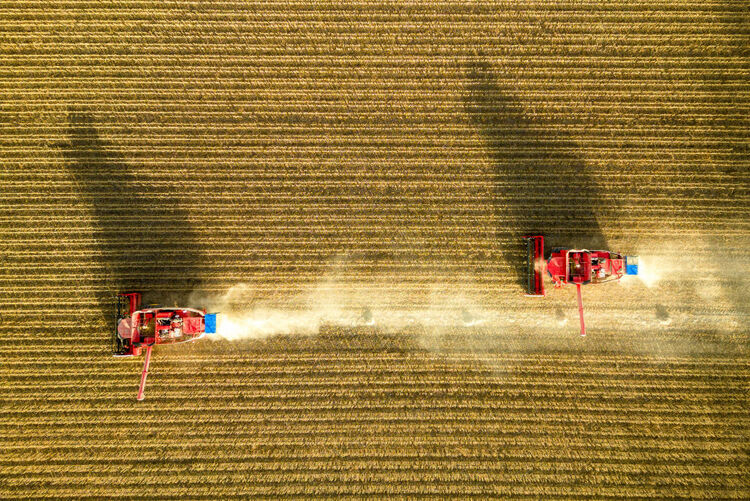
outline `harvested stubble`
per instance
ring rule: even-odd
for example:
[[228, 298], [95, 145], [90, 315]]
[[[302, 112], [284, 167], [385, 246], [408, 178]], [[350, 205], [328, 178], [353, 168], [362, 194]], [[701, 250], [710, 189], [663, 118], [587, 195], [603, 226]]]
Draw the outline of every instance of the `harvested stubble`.
[[[375, 495], [385, 498], [748, 498], [748, 306], [746, 301], [750, 215], [748, 144], [749, 86], [746, 10], [739, 2], [442, 2], [299, 2], [9, 1], [0, 4], [0, 381], [0, 498], [132, 497], [211, 499], [226, 497], [300, 498]], [[119, 288], [142, 288], [179, 301], [195, 290], [220, 292], [240, 282], [249, 283], [254, 304], [299, 309], [317, 294], [332, 294], [341, 309], [371, 308], [379, 322], [419, 310], [415, 324], [401, 329], [322, 327], [319, 334], [157, 349], [146, 402], [134, 402], [139, 362], [108, 358], [110, 293]], [[570, 290], [534, 303], [519, 297], [520, 234], [541, 231], [560, 242], [591, 247], [595, 242], [673, 265], [653, 289], [638, 285], [587, 291], [590, 337], [580, 341], [570, 321], [575, 313]], [[481, 316], [501, 311], [499, 318], [474, 328], [421, 328], [419, 319], [440, 309], [449, 319], [467, 308]]]

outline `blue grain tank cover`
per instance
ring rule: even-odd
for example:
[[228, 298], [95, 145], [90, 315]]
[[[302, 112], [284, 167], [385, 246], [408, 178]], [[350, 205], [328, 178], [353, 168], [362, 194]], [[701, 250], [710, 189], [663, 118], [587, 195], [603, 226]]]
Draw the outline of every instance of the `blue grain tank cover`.
[[638, 256], [625, 256], [625, 271], [626, 275], [638, 275]]
[[208, 313], [210, 314], [205, 314], [204, 318], [205, 326], [205, 333], [212, 334], [216, 333], [216, 318], [217, 314], [213, 313]]

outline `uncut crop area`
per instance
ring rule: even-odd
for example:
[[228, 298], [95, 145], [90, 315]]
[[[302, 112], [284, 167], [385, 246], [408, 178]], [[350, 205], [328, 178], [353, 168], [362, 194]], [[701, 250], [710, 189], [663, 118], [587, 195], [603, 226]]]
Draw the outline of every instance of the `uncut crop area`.
[[[315, 1], [0, 1], [0, 499], [160, 498], [601, 499], [750, 499], [749, 323], [750, 251], [750, 27], [747, 4], [739, 1]], [[230, 334], [154, 350], [145, 401], [135, 401], [142, 360], [111, 357], [115, 292], [140, 289], [149, 302], [213, 308], [233, 326]], [[520, 236], [543, 233], [552, 246], [605, 249], [641, 256], [641, 277], [583, 289], [588, 336], [579, 337], [575, 288], [549, 289], [546, 299], [523, 297], [526, 251]]]

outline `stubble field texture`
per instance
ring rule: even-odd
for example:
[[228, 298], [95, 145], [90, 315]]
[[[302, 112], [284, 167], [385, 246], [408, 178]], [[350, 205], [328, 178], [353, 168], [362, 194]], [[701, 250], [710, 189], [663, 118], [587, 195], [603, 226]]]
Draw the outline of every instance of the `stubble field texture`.
[[[280, 498], [743, 499], [750, 498], [749, 435], [750, 140], [750, 27], [747, 3], [723, 1], [280, 1], [4, 1], [0, 10], [0, 498]], [[111, 358], [114, 292], [141, 289], [150, 301], [220, 309], [225, 322], [223, 337], [155, 350], [145, 402], [134, 400], [142, 359]], [[610, 249], [641, 256], [642, 278], [583, 289], [589, 336], [579, 337], [574, 289], [553, 290], [542, 300], [522, 295], [525, 252], [520, 236], [539, 232], [553, 245]]]

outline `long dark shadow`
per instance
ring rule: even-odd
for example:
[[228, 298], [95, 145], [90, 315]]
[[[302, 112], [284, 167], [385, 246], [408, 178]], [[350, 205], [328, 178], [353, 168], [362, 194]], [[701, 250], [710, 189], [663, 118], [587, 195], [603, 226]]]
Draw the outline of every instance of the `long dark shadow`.
[[98, 135], [93, 115], [84, 110], [70, 108], [66, 143], [58, 145], [85, 201], [91, 205], [94, 218], [94, 237], [101, 255], [95, 286], [102, 313], [108, 319], [114, 316], [114, 294], [119, 291], [139, 290], [144, 292], [144, 302], [173, 303], [186, 300], [190, 290], [196, 288], [200, 258], [195, 231], [188, 222], [187, 213], [180, 203], [180, 183], [152, 182], [138, 177], [132, 166], [109, 144]]
[[518, 284], [524, 286], [526, 278], [526, 257], [521, 236], [531, 234], [544, 234], [547, 248], [559, 247], [606, 248], [607, 244], [594, 212], [602, 199], [584, 163], [574, 152], [579, 146], [573, 141], [559, 134], [552, 135], [535, 127], [535, 123], [524, 115], [519, 106], [499, 85], [489, 64], [481, 60], [468, 67], [469, 88], [465, 96], [465, 109], [484, 138], [492, 156], [495, 186], [494, 203], [499, 223], [496, 233], [498, 240], [507, 239], [514, 243], [503, 249], [509, 265], [515, 270]]

